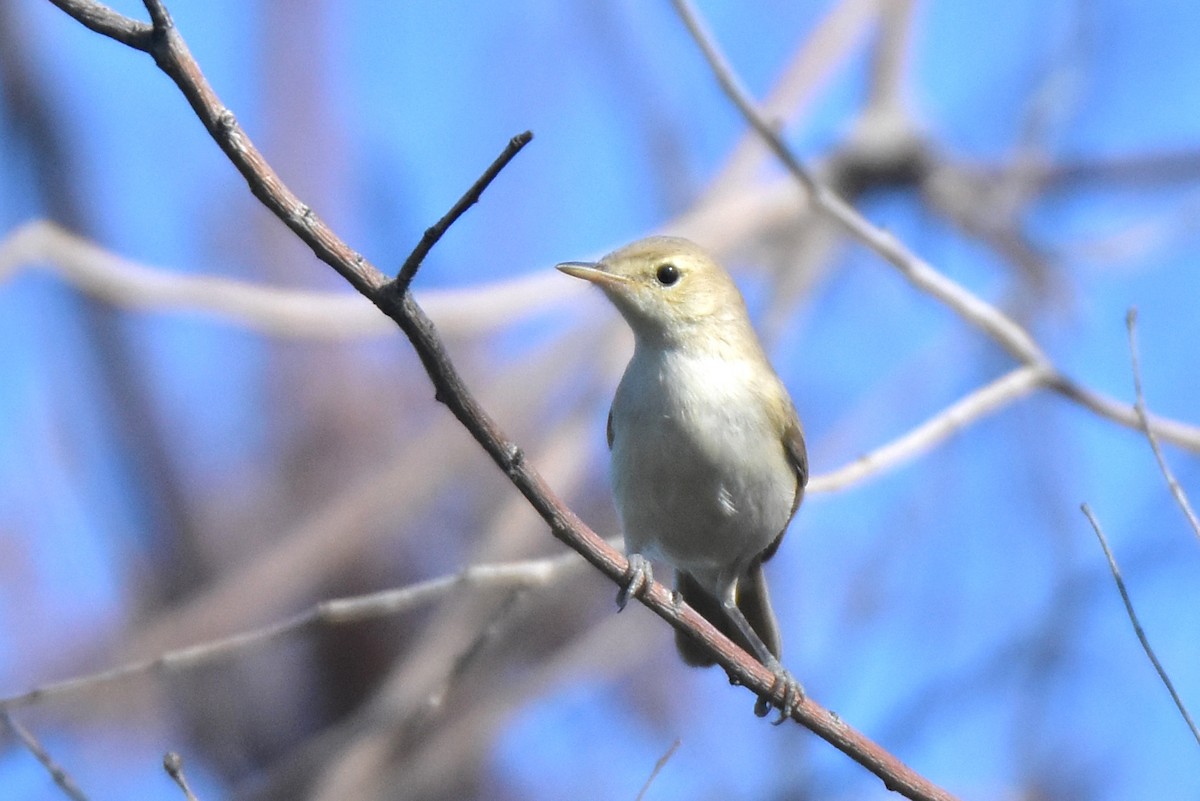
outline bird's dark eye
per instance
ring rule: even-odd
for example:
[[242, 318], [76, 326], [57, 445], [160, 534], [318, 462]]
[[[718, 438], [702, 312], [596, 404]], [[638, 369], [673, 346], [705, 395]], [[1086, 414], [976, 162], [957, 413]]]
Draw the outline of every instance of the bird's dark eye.
[[656, 278], [659, 283], [664, 286], [670, 286], [676, 283], [680, 277], [680, 273], [677, 267], [670, 263], [664, 263], [657, 268], [656, 274]]

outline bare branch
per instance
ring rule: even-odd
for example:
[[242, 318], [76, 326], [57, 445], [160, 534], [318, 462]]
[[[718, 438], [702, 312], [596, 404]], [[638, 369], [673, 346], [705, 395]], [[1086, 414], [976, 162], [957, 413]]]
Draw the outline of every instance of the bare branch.
[[[15, 277], [21, 269], [46, 268], [75, 288], [116, 306], [136, 310], [191, 310], [210, 313], [232, 324], [270, 336], [328, 341], [341, 341], [394, 335], [395, 326], [356, 294], [286, 289], [208, 275], [187, 274], [139, 263], [113, 253], [49, 221], [38, 220], [19, 226], [0, 242], [0, 283]], [[539, 272], [523, 276], [460, 289], [423, 289], [420, 302], [441, 329], [453, 336], [473, 336], [503, 327], [572, 301], [573, 295], [562, 289], [555, 274]]]
[[1117, 563], [1101, 527], [1087, 503], [1083, 503], [1080, 508], [1092, 526], [1099, 540], [1117, 587], [1138, 640], [1195, 739], [1200, 745], [1200, 733], [1162, 665], [1153, 650], [1138, 619], [1123, 580]]
[[14, 718], [6, 709], [0, 709], [0, 722], [11, 731], [14, 735], [48, 772], [54, 782], [66, 796], [76, 801], [87, 801], [87, 797], [66, 770], [54, 760], [35, 735]]
[[[1047, 386], [1067, 398], [1078, 403], [1099, 415], [1130, 428], [1139, 429], [1141, 425], [1136, 410], [1131, 406], [1077, 384], [1058, 372], [1053, 372], [1046, 380]], [[1200, 452], [1200, 427], [1148, 413], [1147, 421], [1150, 428], [1160, 437], [1195, 452]]]
[[124, 664], [102, 672], [73, 678], [50, 684], [19, 694], [0, 699], [0, 712], [67, 695], [92, 691], [132, 677], [153, 673], [168, 674], [184, 670], [318, 626], [346, 624], [403, 613], [436, 600], [459, 587], [506, 587], [514, 589], [526, 589], [546, 584], [567, 568], [578, 565], [577, 553], [571, 552], [554, 558], [472, 566], [459, 572], [400, 588], [370, 594], [320, 602], [302, 612], [268, 626], [166, 652], [153, 658]]
[[1141, 427], [1145, 433], [1160, 469], [1177, 503], [1183, 512], [1195, 535], [1200, 539], [1200, 523], [1185, 493], [1167, 463], [1157, 437], [1149, 423], [1142, 383], [1137, 337], [1137, 310], [1131, 307], [1126, 318], [1136, 399], [1134, 407]]
[[948, 437], [984, 417], [1027, 395], [1043, 386], [1046, 374], [1042, 368], [1027, 365], [1016, 369], [965, 397], [907, 433], [847, 465], [829, 473], [813, 476], [807, 487], [807, 492], [828, 492], [844, 489], [875, 474], [916, 458]]

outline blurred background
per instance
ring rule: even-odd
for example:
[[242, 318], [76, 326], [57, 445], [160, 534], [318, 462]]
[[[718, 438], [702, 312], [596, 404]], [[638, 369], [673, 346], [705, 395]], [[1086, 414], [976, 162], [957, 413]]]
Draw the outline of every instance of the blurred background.
[[[857, 478], [840, 471], [1019, 366], [999, 345], [812, 212], [798, 187], [748, 133], [668, 2], [177, 2], [169, 8], [208, 79], [285, 181], [354, 247], [387, 273], [520, 130], [537, 136], [430, 255], [414, 285], [474, 392], [560, 494], [603, 536], [618, 534], [608, 488], [604, 417], [632, 339], [601, 295], [550, 269], [656, 231], [686, 234], [714, 249], [731, 268], [806, 425], [815, 485], [769, 571], [789, 665], [814, 697], [936, 783], [969, 799], [1197, 798], [1200, 752], [1136, 640], [1081, 502], [1088, 501], [1105, 527], [1148, 635], [1185, 701], [1200, 708], [1200, 545], [1173, 501], [1143, 435], [1047, 390], [1012, 397], [919, 455]], [[89, 31], [44, 0], [3, 0], [0, 24], [0, 697], [280, 621], [322, 600], [414, 584], [477, 565], [559, 556], [566, 551], [441, 405], [404, 337], [258, 205], [171, 83], [146, 56]], [[871, 221], [1029, 330], [1065, 376], [1126, 404], [1134, 399], [1124, 316], [1136, 305], [1147, 402], [1156, 414], [1200, 425], [1200, 5], [1190, 2], [771, 1], [699, 5], [732, 65], [798, 154]], [[645, 799], [854, 799], [891, 797], [876, 778], [801, 728], [756, 720], [751, 694], [677, 660], [668, 627], [638, 605], [616, 616], [613, 584], [568, 558], [539, 586], [463, 584], [401, 614], [258, 642], [194, 668], [153, 672], [14, 710], [92, 799], [181, 797], [160, 768], [163, 751], [178, 750], [201, 799], [632, 799], [678, 739]], [[0, 729], [0, 798], [64, 797], [12, 733]], [[1200, 498], [1196, 451], [1164, 446], [1184, 489]], [[145, 20], [138, 2], [115, 8]]]

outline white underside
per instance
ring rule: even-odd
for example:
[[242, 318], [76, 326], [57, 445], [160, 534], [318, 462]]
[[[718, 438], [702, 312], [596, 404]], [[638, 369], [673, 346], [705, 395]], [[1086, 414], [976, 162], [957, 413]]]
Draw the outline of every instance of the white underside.
[[781, 433], [769, 418], [749, 379], [762, 369], [760, 364], [662, 351], [636, 353], [622, 380], [613, 407], [612, 480], [628, 551], [666, 562], [686, 572], [719, 597], [734, 583], [745, 567], [781, 533], [788, 521], [796, 489], [796, 477], [786, 458]]

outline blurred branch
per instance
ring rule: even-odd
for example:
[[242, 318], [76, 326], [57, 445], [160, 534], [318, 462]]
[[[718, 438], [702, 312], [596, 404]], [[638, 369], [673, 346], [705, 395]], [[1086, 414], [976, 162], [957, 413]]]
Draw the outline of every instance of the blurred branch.
[[[837, 74], [837, 69], [849, 56], [853, 47], [863, 36], [880, 13], [881, 0], [841, 0], [832, 5], [829, 11], [812, 30], [803, 46], [798, 48], [763, 103], [763, 112], [769, 119], [784, 121], [798, 117], [820, 88]], [[721, 197], [738, 186], [749, 183], [754, 171], [768, 154], [761, 139], [751, 134], [745, 136], [737, 143], [705, 193], [705, 198]]]
[[915, 0], [890, 0], [881, 4], [879, 10], [880, 28], [872, 56], [870, 85], [865, 114], [905, 114], [903, 92], [907, 77], [907, 65], [908, 55], [911, 50], [911, 39]]
[[841, 490], [870, 476], [915, 458], [933, 447], [943, 440], [974, 422], [1027, 395], [1044, 385], [1046, 373], [1043, 368], [1027, 365], [1016, 369], [970, 394], [910, 431], [887, 444], [832, 472], [814, 476], [808, 484], [807, 492], [821, 492]]
[[98, 690], [119, 681], [146, 674], [168, 674], [193, 668], [222, 657], [293, 635], [312, 627], [343, 625], [403, 613], [432, 602], [461, 587], [528, 589], [548, 584], [568, 568], [578, 565], [577, 553], [570, 552], [557, 557], [517, 562], [475, 565], [456, 573], [399, 588], [358, 596], [323, 601], [298, 614], [267, 626], [165, 652], [153, 658], [127, 663], [102, 672], [69, 679], [39, 687], [21, 694], [0, 698], [0, 714], [13, 709], [67, 695]]
[[[1043, 382], [1045, 386], [1105, 417], [1130, 427], [1139, 426], [1134, 409], [1076, 384], [1056, 369], [1031, 335], [1014, 320], [914, 254], [895, 236], [873, 225], [808, 171], [778, 134], [762, 117], [688, 0], [672, 0], [673, 5], [707, 60], [719, 84], [747, 121], [764, 139], [792, 176], [804, 189], [813, 203], [851, 235], [871, 248], [897, 269], [914, 287], [944, 304], [968, 323], [983, 331], [1021, 363], [1044, 372]], [[1195, 451], [1200, 451], [1200, 427], [1150, 417], [1147, 424], [1160, 436]]]
[[[1096, 159], [1061, 160], [1030, 165], [1027, 178], [1035, 189], [1048, 192], [1073, 190], [1083, 186], [1101, 183], [1111, 184], [1132, 190], [1143, 190], [1154, 186], [1191, 183], [1200, 178], [1200, 151], [1190, 148], [1112, 156]], [[976, 164], [969, 167], [981, 180], [994, 181], [1003, 179], [1012, 169], [1009, 165]]]
[[[355, 294], [282, 289], [208, 275], [188, 275], [145, 265], [115, 254], [49, 221], [30, 221], [0, 240], [0, 283], [11, 279], [22, 269], [45, 266], [75, 288], [122, 308], [152, 310], [195, 310], [210, 313], [233, 324], [270, 336], [327, 341], [339, 341], [386, 336], [396, 328]], [[475, 334], [511, 324], [570, 300], [570, 294], [558, 291], [549, 275], [544, 273], [463, 289], [422, 291], [423, 308], [450, 334], [458, 336]]]
[[65, 795], [75, 801], [88, 801], [87, 797], [67, 771], [56, 762], [33, 733], [26, 728], [5, 709], [0, 709], [0, 723], [13, 734], [49, 773], [56, 786], [60, 788]]
[[1145, 432], [1161, 471], [1173, 495], [1188, 521], [1195, 535], [1200, 539], [1200, 523], [1185, 493], [1167, 463], [1157, 437], [1149, 424], [1142, 382], [1137, 339], [1137, 310], [1131, 307], [1126, 318], [1136, 399], [1135, 406], [1141, 428]]
[[[405, 287], [390, 281], [361, 255], [350, 249], [328, 226], [281, 181], [207, 83], [161, 1], [144, 0], [154, 27], [151, 35], [124, 42], [151, 55], [159, 67], [176, 83], [210, 134], [246, 180], [253, 194], [328, 264], [398, 324], [412, 343], [435, 388], [435, 398], [446, 405], [550, 526], [552, 533], [615, 582], [623, 581], [628, 571], [627, 559], [593, 532], [562, 502], [473, 397], [452, 364], [431, 321]], [[731, 642], [695, 611], [678, 603], [671, 592], [656, 582], [640, 598], [651, 611], [705, 644], [734, 681], [778, 706], [785, 700], [771, 672]], [[797, 708], [792, 717], [881, 777], [888, 787], [897, 789], [911, 798], [950, 798], [828, 711], [808, 699]], [[55, 4], [80, 21], [97, 20], [94, 31], [125, 30], [119, 14], [88, 0], [54, 0]], [[515, 139], [506, 153], [517, 151], [530, 134]]]
[[1200, 733], [1162, 665], [1153, 650], [1137, 617], [1116, 561], [1101, 527], [1087, 503], [1083, 503], [1081, 509], [1096, 533], [1132, 625], [1142, 647], [1198, 744], [1200, 744]]

